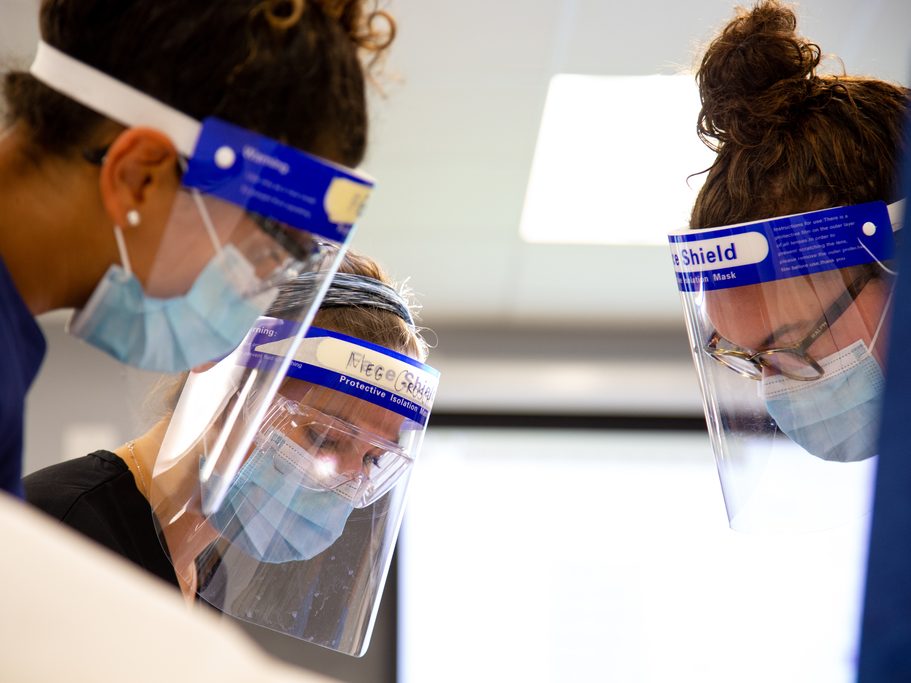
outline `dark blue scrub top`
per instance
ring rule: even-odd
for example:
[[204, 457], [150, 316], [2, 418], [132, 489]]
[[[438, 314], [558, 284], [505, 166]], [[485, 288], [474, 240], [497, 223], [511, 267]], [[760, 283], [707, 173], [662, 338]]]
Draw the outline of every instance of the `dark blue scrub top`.
[[46, 351], [46, 341], [37, 323], [20, 296], [3, 261], [0, 257], [0, 489], [23, 497], [21, 482], [25, 395], [37, 373]]

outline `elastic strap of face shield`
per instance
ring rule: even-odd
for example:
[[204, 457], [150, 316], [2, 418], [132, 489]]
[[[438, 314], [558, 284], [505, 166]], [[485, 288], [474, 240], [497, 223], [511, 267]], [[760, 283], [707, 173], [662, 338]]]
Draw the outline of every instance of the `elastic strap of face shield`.
[[887, 208], [892, 226], [893, 232], [898, 232], [903, 226], [906, 204], [906, 199], [902, 199], [887, 205]]
[[[891, 225], [892, 231], [896, 238], [900, 237], [900, 232], [903, 226], [904, 220], [906, 200], [902, 199], [887, 205], [887, 209]], [[862, 241], [858, 238], [858, 244], [875, 260], [866, 266], [874, 276], [880, 276], [882, 271], [896, 277], [897, 272], [889, 267], [882, 261], [876, 257]]]

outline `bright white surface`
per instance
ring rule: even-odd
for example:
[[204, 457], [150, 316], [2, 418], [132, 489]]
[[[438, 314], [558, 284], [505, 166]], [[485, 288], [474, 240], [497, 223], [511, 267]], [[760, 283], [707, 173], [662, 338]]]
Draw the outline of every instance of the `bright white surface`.
[[188, 609], [177, 592], [123, 560], [5, 494], [0, 494], [0, 544], [6, 550], [0, 574], [3, 608], [0, 612], [0, 641], [4, 644], [0, 667], [0, 680], [21, 683], [130, 681], [134, 683], [168, 683], [174, 681], [328, 683], [329, 679], [299, 671], [268, 657], [231, 624], [218, 620], [209, 609]]
[[[609, 76], [558, 74], [551, 79], [546, 99], [520, 225], [520, 233], [527, 242], [667, 246], [667, 232], [687, 227], [691, 209], [706, 175], [687, 178], [696, 171], [710, 167], [715, 156], [692, 132], [701, 104], [693, 75]], [[660, 188], [660, 201], [656, 196], [656, 188]]]
[[492, 358], [451, 357], [442, 352], [430, 360], [442, 372], [440, 397], [434, 409], [458, 412], [515, 412], [571, 414], [701, 415], [702, 406], [697, 379], [692, 364], [685, 356], [686, 348], [681, 344], [685, 363], [662, 360], [646, 362], [618, 358], [599, 362], [573, 358], [546, 359], [531, 363]]
[[708, 441], [702, 434], [467, 430], [430, 429], [413, 483], [400, 549], [400, 670], [403, 683], [474, 681], [602, 681], [662, 683], [792, 683], [852, 681], [866, 531], [864, 522], [825, 533], [784, 536], [750, 536], [729, 531]]
[[[779, 433], [772, 440], [766, 437], [743, 441], [740, 449], [729, 451], [726, 457], [727, 463], [722, 479], [732, 528], [741, 531], [815, 531], [829, 528], [871, 514], [877, 462], [876, 457], [854, 462], [827, 461], [809, 454], [785, 436]], [[724, 440], [729, 447], [732, 440]]]

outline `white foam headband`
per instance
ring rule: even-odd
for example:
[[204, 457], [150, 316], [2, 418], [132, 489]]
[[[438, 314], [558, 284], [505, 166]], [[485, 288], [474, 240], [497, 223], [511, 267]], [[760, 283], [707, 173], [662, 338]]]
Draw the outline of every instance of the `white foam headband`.
[[180, 153], [188, 157], [192, 155], [201, 129], [200, 122], [146, 94], [98, 70], [75, 59], [40, 40], [36, 55], [29, 72], [46, 85], [100, 114], [129, 127], [146, 126], [160, 131], [168, 135]]

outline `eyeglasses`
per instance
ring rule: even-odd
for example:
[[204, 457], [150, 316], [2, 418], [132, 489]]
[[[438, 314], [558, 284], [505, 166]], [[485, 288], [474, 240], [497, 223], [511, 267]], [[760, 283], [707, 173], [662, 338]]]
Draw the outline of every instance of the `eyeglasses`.
[[866, 272], [847, 286], [846, 291], [831, 304], [809, 334], [800, 341], [792, 345], [751, 352], [735, 345], [722, 337], [714, 329], [703, 349], [707, 354], [730, 369], [745, 377], [755, 380], [761, 380], [764, 366], [794, 380], [811, 381], [819, 378], [825, 373], [820, 365], [806, 350], [846, 311], [855, 300], [863, 288], [873, 277], [872, 273]]
[[288, 227], [278, 221], [266, 217], [259, 214], [251, 212], [247, 214], [253, 221], [262, 233], [269, 237], [286, 256], [297, 265], [298, 271], [303, 271], [311, 265], [315, 257], [321, 254], [326, 244], [316, 239], [308, 232]]

